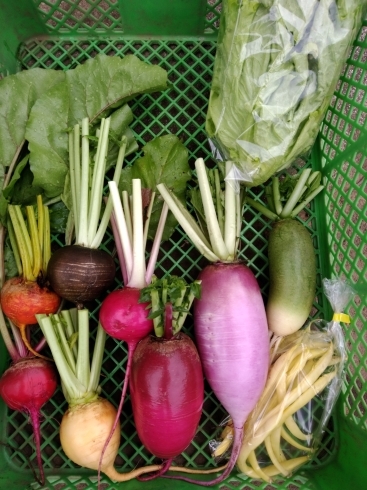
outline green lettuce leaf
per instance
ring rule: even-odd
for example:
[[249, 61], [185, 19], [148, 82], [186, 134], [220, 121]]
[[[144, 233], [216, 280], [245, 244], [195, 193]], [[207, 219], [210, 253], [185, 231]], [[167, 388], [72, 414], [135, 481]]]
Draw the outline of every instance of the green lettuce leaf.
[[[186, 148], [177, 136], [169, 134], [154, 139], [143, 147], [144, 156], [136, 160], [133, 165], [123, 169], [119, 186], [121, 191], [126, 190], [131, 196], [132, 190], [132, 179], [140, 178], [142, 182], [142, 187], [156, 192], [155, 202], [153, 206], [148, 236], [149, 239], [153, 239], [155, 234], [163, 204], [163, 200], [156, 188], [157, 184], [164, 182], [175, 194], [185, 204], [186, 184], [191, 177], [191, 173], [188, 161], [188, 152]], [[167, 240], [172, 234], [177, 222], [172, 213], [169, 213], [166, 224], [162, 240]]]
[[64, 81], [45, 93], [32, 108], [26, 129], [26, 138], [29, 142], [30, 158], [31, 169], [34, 175], [34, 184], [43, 188], [47, 197], [54, 197], [62, 193], [66, 176], [68, 171], [68, 130], [85, 117], [89, 117], [91, 123], [97, 123], [101, 117], [109, 116], [113, 111], [140, 94], [163, 90], [167, 88], [167, 72], [160, 67], [143, 62], [133, 55], [128, 55], [122, 58], [100, 54], [74, 69], [66, 72]]

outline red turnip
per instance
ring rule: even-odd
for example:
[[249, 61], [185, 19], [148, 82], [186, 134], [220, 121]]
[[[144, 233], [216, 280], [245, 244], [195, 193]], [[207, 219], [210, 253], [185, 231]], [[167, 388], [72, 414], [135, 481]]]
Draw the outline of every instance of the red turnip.
[[40, 411], [43, 406], [53, 395], [57, 386], [56, 372], [52, 364], [44, 359], [34, 358], [24, 358], [14, 363], [5, 371], [0, 380], [0, 395], [10, 409], [19, 411], [29, 415], [33, 430], [36, 450], [37, 460], [40, 476], [40, 482], [43, 487], [45, 480], [40, 449]]

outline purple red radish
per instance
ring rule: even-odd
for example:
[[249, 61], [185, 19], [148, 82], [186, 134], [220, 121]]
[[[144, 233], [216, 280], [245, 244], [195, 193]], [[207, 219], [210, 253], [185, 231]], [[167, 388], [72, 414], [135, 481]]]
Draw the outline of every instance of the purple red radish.
[[150, 296], [150, 308], [155, 327], [155, 335], [149, 335], [139, 342], [134, 353], [131, 370], [130, 389], [134, 420], [139, 438], [146, 448], [155, 456], [165, 461], [164, 466], [160, 472], [149, 477], [139, 477], [143, 481], [162, 475], [167, 469], [170, 462], [184, 451], [194, 438], [201, 416], [204, 397], [204, 383], [201, 362], [196, 348], [193, 342], [181, 329], [194, 298], [199, 297], [200, 291], [198, 281], [188, 286], [184, 280], [173, 276], [160, 279], [153, 278], [151, 285], [142, 291], [142, 300], [146, 301]]

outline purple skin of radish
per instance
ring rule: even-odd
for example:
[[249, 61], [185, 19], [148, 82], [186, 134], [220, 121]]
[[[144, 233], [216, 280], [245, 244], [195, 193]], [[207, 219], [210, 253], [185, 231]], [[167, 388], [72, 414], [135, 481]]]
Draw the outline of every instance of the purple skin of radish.
[[14, 363], [5, 371], [0, 380], [0, 395], [10, 409], [22, 412], [28, 414], [33, 428], [37, 460], [40, 475], [39, 480], [43, 487], [45, 480], [40, 448], [40, 410], [45, 403], [52, 397], [57, 387], [57, 380], [56, 373], [51, 363], [39, 358], [25, 358]]
[[139, 481], [147, 481], [162, 475], [168, 470], [172, 459], [184, 451], [194, 438], [201, 416], [204, 397], [204, 385], [202, 367], [198, 352], [192, 340], [182, 332], [173, 335], [172, 322], [172, 303], [166, 303], [165, 308], [164, 337], [160, 338], [150, 335], [139, 342], [133, 356], [130, 383], [130, 390], [134, 419], [139, 438], [146, 448], [155, 456], [165, 461], [161, 471], [146, 477], [138, 476]]
[[231, 455], [226, 469], [219, 477], [210, 481], [199, 481], [181, 476], [163, 476], [169, 478], [178, 479], [204, 486], [210, 486], [218, 484], [228, 476], [234, 467], [241, 447], [244, 423], [256, 404], [265, 386], [269, 367], [269, 336], [265, 310], [260, 288], [252, 271], [245, 264], [237, 263], [214, 263], [207, 266], [199, 275], [202, 290], [201, 299], [194, 302], [194, 326], [195, 336], [205, 376], [213, 391], [232, 419], [234, 426], [234, 438]]
[[139, 303], [140, 293], [140, 289], [126, 287], [112, 292], [106, 297], [102, 303], [99, 314], [100, 323], [107, 334], [116, 339], [127, 342], [128, 348], [128, 357], [120, 402], [117, 411], [116, 419], [110, 434], [105, 444], [101, 455], [100, 464], [102, 463], [104, 453], [111, 439], [119, 421], [128, 385], [131, 369], [132, 357], [138, 342], [148, 335], [153, 329], [153, 321], [148, 318], [147, 303]]

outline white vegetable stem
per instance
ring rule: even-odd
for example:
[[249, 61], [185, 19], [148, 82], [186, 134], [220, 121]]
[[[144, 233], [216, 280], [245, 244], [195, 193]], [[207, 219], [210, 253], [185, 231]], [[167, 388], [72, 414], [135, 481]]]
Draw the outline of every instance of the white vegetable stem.
[[216, 262], [221, 259], [212, 251], [210, 243], [206, 239], [194, 219], [174, 194], [169, 191], [165, 184], [158, 184], [157, 187], [163, 198], [171, 211], [190, 239], [202, 255], [212, 262]]
[[127, 277], [130, 278], [132, 270], [133, 258], [132, 244], [131, 243], [130, 238], [127, 227], [125, 216], [120, 197], [117, 185], [115, 182], [111, 181], [107, 184], [109, 185], [110, 193], [112, 199], [115, 219], [119, 236], [126, 265]]
[[164, 202], [160, 218], [158, 225], [157, 230], [153, 243], [152, 249], [150, 255], [146, 273], [145, 278], [146, 284], [150, 284], [154, 271], [159, 251], [160, 244], [162, 239], [163, 232], [169, 209], [167, 204], [168, 203]]
[[89, 119], [85, 117], [82, 121], [82, 134], [81, 173], [81, 179], [80, 186], [81, 184], [80, 197], [80, 206], [79, 215], [80, 217], [78, 221], [79, 225], [77, 240], [78, 244], [87, 241], [88, 233], [88, 213], [89, 191], [89, 127]]
[[[231, 262], [235, 260], [242, 221], [241, 210], [241, 199], [239, 194], [237, 194], [233, 186], [226, 180], [225, 183], [225, 214], [224, 233], [222, 232], [216, 212], [211, 192], [205, 165], [203, 159], [199, 158], [195, 163], [199, 186], [210, 242], [209, 243], [195, 220], [189, 212], [174, 194], [170, 192], [164, 184], [159, 184], [157, 187], [162, 196], [171, 211], [190, 239], [202, 255], [212, 262], [222, 261], [225, 262]], [[230, 162], [226, 166], [226, 174], [230, 171]]]
[[108, 146], [108, 136], [110, 124], [110, 118], [106, 118], [104, 122], [100, 137], [100, 150], [97, 161], [95, 163], [91, 193], [89, 216], [88, 242], [91, 243], [96, 235], [102, 201], [103, 187], [103, 183], [106, 166], [106, 158]]
[[[221, 233], [211, 193], [209, 182], [207, 176], [205, 164], [203, 158], [196, 159], [195, 165], [199, 186], [203, 204], [206, 221], [209, 234], [212, 250], [218, 257], [226, 259], [228, 258], [229, 254], [228, 248], [227, 248]], [[225, 222], [225, 231], [227, 227]], [[225, 213], [227, 216], [227, 208]]]
[[[233, 260], [235, 256], [236, 252], [237, 232], [237, 224], [236, 201], [236, 193], [233, 186], [226, 180], [225, 183], [225, 225], [224, 236], [225, 244], [227, 248], [229, 254], [229, 258]], [[226, 175], [228, 175], [232, 167], [233, 163], [227, 160], [226, 165]]]
[[129, 280], [128, 286], [141, 289], [146, 286], [145, 277], [146, 270], [145, 259], [144, 233], [143, 216], [142, 196], [141, 189], [141, 179], [132, 179], [132, 186], [133, 208], [133, 257], [132, 274]]
[[[167, 216], [168, 210], [167, 206], [163, 206], [159, 223], [157, 229], [152, 248], [149, 261], [148, 268], [146, 268], [145, 258], [146, 244], [144, 237], [143, 206], [142, 198], [141, 179], [133, 179], [132, 203], [130, 206], [127, 193], [122, 193], [123, 199], [121, 199], [116, 182], [109, 182], [110, 191], [113, 204], [114, 227], [118, 231], [114, 233], [117, 248], [122, 250], [123, 262], [120, 257], [121, 266], [126, 269], [126, 274], [124, 271], [124, 286], [142, 289], [150, 283], [156, 263], [163, 232]], [[131, 219], [130, 208], [132, 211], [132, 219]]]

